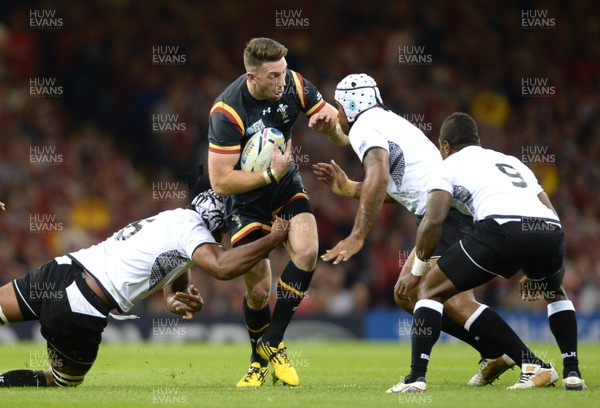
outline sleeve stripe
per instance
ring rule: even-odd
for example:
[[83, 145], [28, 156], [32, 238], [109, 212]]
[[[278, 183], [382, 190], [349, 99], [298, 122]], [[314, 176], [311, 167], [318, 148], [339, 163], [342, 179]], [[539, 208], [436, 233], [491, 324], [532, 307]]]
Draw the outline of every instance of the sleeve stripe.
[[319, 111], [324, 107], [326, 103], [324, 99], [321, 99], [318, 103], [314, 105], [311, 109], [306, 112], [307, 117], [309, 117], [315, 113]]
[[243, 122], [240, 117], [237, 113], [233, 108], [222, 101], [215, 103], [210, 112], [209, 117], [216, 113], [220, 113], [224, 115], [236, 126], [242, 136], [244, 133], [244, 127]]
[[222, 154], [239, 154], [241, 151], [241, 147], [240, 145], [232, 146], [222, 146], [211, 143], [209, 143], [209, 151]]
[[304, 85], [302, 76], [294, 71], [290, 71], [295, 84], [298, 97], [299, 97], [302, 108], [305, 108], [307, 103], [306, 96], [304, 92]]

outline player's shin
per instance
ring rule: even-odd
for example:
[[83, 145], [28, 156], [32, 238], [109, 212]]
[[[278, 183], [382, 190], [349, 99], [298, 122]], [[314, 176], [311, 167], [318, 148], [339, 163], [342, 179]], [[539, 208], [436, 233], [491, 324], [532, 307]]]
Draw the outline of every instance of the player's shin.
[[46, 377], [44, 371], [36, 370], [15, 370], [0, 374], [0, 387], [45, 387], [47, 384]]
[[561, 300], [548, 304], [547, 308], [548, 312], [549, 325], [559, 347], [563, 358], [563, 378], [570, 376], [570, 373], [575, 372], [578, 378], [582, 376], [579, 370], [577, 351], [577, 324], [575, 310], [573, 303], [569, 300]]
[[265, 307], [259, 310], [251, 309], [248, 305], [246, 296], [244, 297], [243, 304], [243, 311], [246, 323], [246, 327], [248, 331], [251, 342], [252, 351], [251, 362], [259, 362], [264, 367], [269, 363], [257, 354], [256, 349], [256, 343], [264, 333], [269, 325], [271, 317], [270, 305], [267, 303]]
[[482, 359], [494, 359], [503, 355], [503, 352], [495, 346], [471, 333], [462, 326], [451, 319], [449, 315], [444, 311], [442, 318], [442, 331], [468, 344], [474, 348], [479, 352]]
[[286, 329], [294, 313], [305, 296], [313, 276], [314, 269], [311, 271], [305, 271], [299, 268], [291, 261], [290, 261], [283, 272], [278, 282], [276, 291], [277, 295], [276, 304], [271, 319], [271, 323], [268, 330], [263, 337], [263, 341], [275, 347], [282, 341]]
[[537, 364], [546, 367], [548, 366], [533, 353], [523, 342], [510, 326], [494, 311], [485, 305], [481, 305], [465, 323], [465, 328], [477, 336], [504, 350], [504, 351], [517, 365], [528, 364]]
[[411, 365], [411, 371], [410, 376], [404, 379], [404, 383], [413, 383], [424, 377], [426, 372], [429, 361], [432, 348], [437, 341], [440, 335], [442, 323], [443, 305], [439, 302], [427, 299], [417, 301], [415, 307], [413, 317], [413, 323], [411, 331], [412, 352]]

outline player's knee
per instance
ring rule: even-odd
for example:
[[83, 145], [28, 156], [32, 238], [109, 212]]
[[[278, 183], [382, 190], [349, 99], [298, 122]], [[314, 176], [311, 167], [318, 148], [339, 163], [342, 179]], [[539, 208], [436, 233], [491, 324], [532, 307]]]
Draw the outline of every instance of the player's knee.
[[399, 297], [397, 293], [395, 291], [394, 294], [394, 299], [396, 304], [405, 311], [412, 314], [414, 309], [416, 299], [411, 298], [410, 300], [408, 299]]
[[315, 269], [318, 255], [318, 245], [306, 244], [299, 247], [301, 248], [294, 248], [294, 253], [291, 258], [293, 263], [300, 269], [307, 271], [311, 271]]
[[248, 290], [246, 296], [247, 302], [249, 307], [253, 309], [261, 309], [265, 306], [269, 299], [270, 295], [270, 286], [264, 285], [259, 284], [254, 286]]

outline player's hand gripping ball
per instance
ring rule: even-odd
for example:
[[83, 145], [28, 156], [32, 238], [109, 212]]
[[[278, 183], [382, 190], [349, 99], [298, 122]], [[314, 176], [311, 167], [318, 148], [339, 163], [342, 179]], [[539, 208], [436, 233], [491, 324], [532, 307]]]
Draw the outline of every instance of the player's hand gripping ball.
[[277, 128], [266, 128], [265, 129], [252, 135], [245, 146], [241, 156], [241, 169], [244, 171], [264, 171], [269, 167], [273, 153], [273, 145], [276, 145], [280, 153], [284, 155], [285, 149], [285, 137]]

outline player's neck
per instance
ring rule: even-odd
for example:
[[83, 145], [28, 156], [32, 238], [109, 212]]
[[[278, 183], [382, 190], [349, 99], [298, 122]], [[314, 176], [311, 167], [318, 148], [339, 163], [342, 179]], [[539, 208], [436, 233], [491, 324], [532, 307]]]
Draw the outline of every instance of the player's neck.
[[259, 93], [254, 85], [247, 80], [246, 81], [246, 85], [249, 93], [252, 98], [258, 101], [263, 101], [267, 100], [267, 98]]

